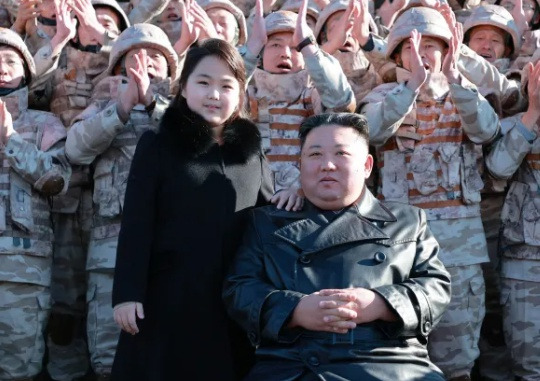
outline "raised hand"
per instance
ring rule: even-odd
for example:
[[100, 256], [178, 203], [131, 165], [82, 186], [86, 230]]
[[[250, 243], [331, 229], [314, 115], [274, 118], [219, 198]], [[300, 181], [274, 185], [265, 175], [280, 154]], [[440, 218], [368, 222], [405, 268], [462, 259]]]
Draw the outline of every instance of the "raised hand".
[[194, 20], [194, 24], [200, 29], [199, 39], [216, 38], [220, 38], [218, 34], [212, 21], [202, 7], [195, 1], [191, 5], [191, 9]]
[[295, 31], [292, 38], [292, 43], [296, 46], [306, 38], [314, 34], [307, 23], [307, 12], [308, 0], [303, 0], [301, 5], [299, 9]]
[[353, 37], [358, 41], [361, 46], [364, 46], [369, 41], [370, 35], [370, 26], [372, 19], [372, 17], [369, 11], [368, 0], [359, 0], [357, 7], [358, 11], [353, 13], [354, 23], [353, 27], [352, 32]]
[[[529, 29], [529, 25], [523, 6], [523, 0], [514, 0], [514, 6], [511, 13], [520, 33], [520, 37], [524, 35], [525, 32]], [[518, 47], [515, 48], [518, 49]]]
[[7, 109], [6, 104], [0, 99], [0, 138], [3, 145], [7, 144], [7, 141], [14, 131], [12, 117], [10, 113]]
[[[411, 90], [416, 91], [423, 85], [427, 78], [427, 69], [425, 68], [419, 52], [420, 48], [420, 44], [422, 36], [415, 28], [411, 33], [411, 36], [409, 40], [410, 44], [410, 65], [411, 77], [407, 85]], [[407, 52], [403, 52], [402, 54], [407, 54]]]
[[[56, 33], [51, 42], [54, 52], [57, 45], [61, 45], [60, 49], [62, 49], [68, 41], [74, 38], [77, 32], [77, 20], [73, 17], [71, 13], [71, 9], [66, 0], [60, 0], [55, 2], [55, 6], [57, 18]], [[53, 52], [53, 56], [55, 55]]]
[[200, 33], [200, 27], [194, 24], [194, 18], [193, 13], [191, 9], [194, 2], [194, 0], [185, 0], [184, 5], [181, 9], [182, 19], [181, 33], [180, 37], [174, 45], [173, 47], [179, 57], [184, 55], [191, 45], [197, 41], [199, 37]]
[[98, 19], [94, 8], [90, 0], [70, 0], [70, 4], [78, 19], [81, 26], [87, 30], [98, 43], [103, 44], [104, 42], [104, 37], [106, 30], [101, 24]]
[[39, 11], [37, 7], [41, 0], [20, 0], [19, 7], [17, 13], [16, 19], [14, 22], [13, 27], [14, 31], [23, 36], [26, 32], [26, 26], [27, 22], [36, 19], [39, 15]]
[[255, 56], [258, 56], [260, 52], [265, 45], [267, 41], [266, 27], [265, 24], [263, 8], [263, 0], [256, 0], [255, 9], [255, 13], [251, 33], [250, 31], [246, 45], [247, 49]]
[[131, 68], [129, 69], [137, 85], [138, 91], [138, 103], [149, 106], [153, 99], [153, 92], [150, 86], [150, 79], [148, 75], [147, 62], [147, 53], [145, 49], [142, 49], [138, 52], [134, 56], [136, 63], [135, 68]]
[[538, 133], [539, 128], [538, 123], [540, 116], [540, 60], [534, 65], [529, 62], [525, 67], [525, 77], [528, 78], [527, 90], [529, 101], [529, 105], [527, 110], [522, 117], [523, 124], [530, 130]]
[[358, 13], [358, 9], [355, 5], [355, 0], [349, 0], [348, 6], [345, 11], [342, 15], [340, 20], [332, 31], [331, 35], [327, 34], [327, 41], [320, 47], [329, 54], [333, 54], [338, 50], [346, 43], [347, 39], [351, 36], [354, 24], [354, 18], [353, 11], [356, 15]]
[[449, 83], [460, 83], [460, 73], [458, 67], [458, 61], [460, 53], [462, 41], [463, 41], [463, 25], [456, 20], [453, 12], [447, 4], [439, 6], [439, 10], [443, 15], [449, 24], [449, 28], [452, 33], [452, 35], [446, 55], [443, 61], [441, 71], [446, 77]]

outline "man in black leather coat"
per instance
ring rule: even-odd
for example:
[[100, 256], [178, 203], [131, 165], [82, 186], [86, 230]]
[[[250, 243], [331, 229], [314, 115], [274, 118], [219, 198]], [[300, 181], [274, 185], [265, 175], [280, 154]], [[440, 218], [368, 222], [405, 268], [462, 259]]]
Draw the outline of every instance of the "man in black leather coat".
[[429, 361], [426, 346], [428, 335], [443, 313], [450, 299], [450, 277], [438, 257], [438, 244], [429, 230], [424, 212], [418, 208], [394, 202], [379, 202], [364, 185], [373, 165], [373, 159], [368, 153], [368, 130], [366, 118], [356, 114], [343, 113], [318, 115], [307, 119], [301, 126], [301, 183], [305, 198], [304, 210], [297, 212], [280, 210], [273, 206], [254, 209], [241, 247], [225, 283], [223, 295], [229, 313], [248, 333], [249, 339], [256, 348], [257, 361], [247, 380], [400, 380], [444, 380], [441, 371]]

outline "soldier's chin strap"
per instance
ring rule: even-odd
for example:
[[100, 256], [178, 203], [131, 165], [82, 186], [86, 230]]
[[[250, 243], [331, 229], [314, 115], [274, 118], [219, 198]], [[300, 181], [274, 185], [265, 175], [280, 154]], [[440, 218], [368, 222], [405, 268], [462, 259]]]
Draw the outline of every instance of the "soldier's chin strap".
[[56, 19], [48, 18], [44, 17], [40, 15], [40, 16], [37, 17], [37, 21], [46, 26], [56, 26], [57, 24]]
[[0, 88], [0, 97], [2, 97], [10, 94], [26, 86], [26, 80], [27, 79], [23, 78], [19, 86], [15, 88]]
[[99, 53], [101, 50], [102, 46], [98, 44], [94, 45], [88, 45], [84, 46], [78, 41], [71, 41], [72, 46], [76, 49], [85, 52], [95, 53]]

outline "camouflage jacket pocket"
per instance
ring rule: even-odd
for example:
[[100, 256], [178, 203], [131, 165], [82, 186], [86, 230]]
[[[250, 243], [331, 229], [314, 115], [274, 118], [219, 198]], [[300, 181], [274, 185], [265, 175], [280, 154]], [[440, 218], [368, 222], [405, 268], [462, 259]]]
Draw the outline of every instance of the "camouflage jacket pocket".
[[437, 167], [434, 153], [429, 149], [425, 147], [421, 147], [412, 154], [410, 164], [410, 168], [412, 172], [416, 189], [423, 195], [428, 195], [434, 192], [438, 187], [440, 183], [440, 180], [437, 173]]
[[441, 144], [438, 149], [439, 155], [439, 161], [442, 173], [442, 186], [447, 190], [453, 190], [455, 186], [460, 185], [460, 172], [461, 160], [459, 155], [460, 149], [459, 151], [460, 144], [452, 144]]
[[534, 246], [540, 246], [540, 197], [535, 197], [529, 192], [524, 201], [523, 206], [523, 230], [524, 242], [529, 245]]
[[382, 193], [386, 201], [387, 200], [398, 201], [408, 203], [408, 194], [407, 171], [405, 160], [405, 154], [400, 152], [392, 151], [386, 151], [384, 154], [384, 165], [381, 170], [382, 180]]
[[484, 185], [481, 175], [478, 169], [478, 162], [479, 154], [472, 145], [466, 144], [462, 145], [463, 153], [462, 155], [461, 178], [463, 201], [466, 204], [472, 204], [479, 203], [481, 200], [480, 192]]
[[29, 233], [34, 231], [34, 220], [32, 208], [32, 192], [31, 185], [21, 178], [18, 174], [11, 172], [10, 175], [10, 201], [11, 217], [14, 224], [24, 232]]
[[501, 217], [504, 240], [511, 244], [518, 244], [524, 242], [522, 212], [525, 199], [529, 197], [530, 190], [528, 185], [520, 182], [512, 182], [505, 199], [501, 214]]
[[120, 213], [120, 203], [117, 190], [115, 189], [113, 181], [113, 173], [115, 165], [115, 160], [104, 158], [97, 163], [94, 173], [94, 191], [93, 200], [97, 207], [97, 212], [100, 216], [107, 217], [114, 217]]

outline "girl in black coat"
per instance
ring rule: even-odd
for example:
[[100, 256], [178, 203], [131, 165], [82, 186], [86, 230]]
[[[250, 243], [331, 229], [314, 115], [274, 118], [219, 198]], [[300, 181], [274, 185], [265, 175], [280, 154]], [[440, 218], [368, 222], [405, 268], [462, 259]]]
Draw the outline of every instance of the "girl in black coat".
[[[147, 132], [140, 139], [132, 164], [128, 182], [118, 247], [113, 293], [116, 320], [123, 330], [118, 346], [112, 373], [112, 380], [234, 380], [240, 377], [248, 363], [244, 335], [228, 319], [221, 298], [223, 276], [242, 236], [246, 211], [269, 200], [272, 195], [271, 179], [260, 146], [260, 137], [257, 127], [239, 115], [244, 101], [245, 73], [242, 59], [234, 48], [223, 41], [211, 39], [189, 51], [180, 80], [181, 89], [164, 116], [159, 133]], [[241, 357], [239, 362], [234, 362], [232, 357]]]

